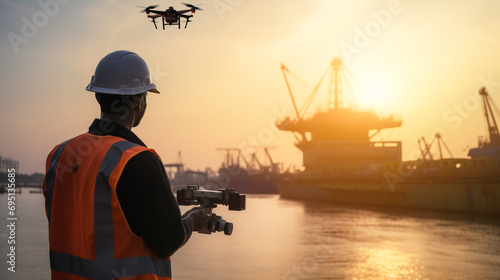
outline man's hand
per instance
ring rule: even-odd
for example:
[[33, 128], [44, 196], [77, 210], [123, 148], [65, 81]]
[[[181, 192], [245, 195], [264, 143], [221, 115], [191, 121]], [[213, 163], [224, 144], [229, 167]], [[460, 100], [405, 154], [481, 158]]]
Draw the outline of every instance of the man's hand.
[[198, 231], [206, 227], [207, 222], [210, 217], [211, 216], [207, 214], [209, 213], [205, 213], [204, 209], [200, 207], [193, 207], [193, 208], [189, 210], [185, 213], [182, 216], [183, 219], [190, 219], [193, 226], [193, 231]]

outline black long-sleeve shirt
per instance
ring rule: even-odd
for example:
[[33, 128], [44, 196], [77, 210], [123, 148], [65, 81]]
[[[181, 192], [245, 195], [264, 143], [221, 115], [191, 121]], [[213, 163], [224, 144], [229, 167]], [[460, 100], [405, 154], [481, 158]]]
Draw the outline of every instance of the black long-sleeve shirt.
[[[192, 225], [189, 219], [182, 219], [179, 207], [170, 187], [170, 184], [161, 160], [155, 154], [146, 151], [133, 156], [126, 165], [118, 181], [116, 190], [118, 199], [131, 230], [137, 235], [141, 236], [149, 247], [160, 257], [165, 258], [170, 256], [178, 249], [187, 242], [192, 232]], [[102, 120], [95, 119], [89, 128], [89, 133], [97, 135], [110, 135], [118, 137], [142, 146], [147, 146], [130, 130], [117, 124]]]

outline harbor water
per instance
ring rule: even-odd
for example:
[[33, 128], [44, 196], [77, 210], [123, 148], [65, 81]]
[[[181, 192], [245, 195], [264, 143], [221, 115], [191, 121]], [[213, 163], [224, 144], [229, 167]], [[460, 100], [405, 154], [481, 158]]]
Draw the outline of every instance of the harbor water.
[[[323, 279], [500, 279], [500, 221], [497, 217], [388, 208], [378, 208], [281, 199], [278, 195], [247, 195], [247, 210], [241, 212], [228, 210], [220, 206], [213, 211], [234, 224], [234, 234], [228, 237], [221, 233], [209, 235], [194, 233], [190, 241], [172, 257], [173, 279], [278, 279], [282, 280]], [[0, 217], [3, 224], [0, 231], [0, 279], [50, 279], [47, 226], [42, 193], [31, 193], [25, 189], [22, 194], [16, 194], [15, 263], [15, 272], [8, 271], [9, 240], [7, 195], [0, 194]], [[126, 270], [116, 274], [126, 275]], [[190, 208], [182, 206], [183, 212]]]

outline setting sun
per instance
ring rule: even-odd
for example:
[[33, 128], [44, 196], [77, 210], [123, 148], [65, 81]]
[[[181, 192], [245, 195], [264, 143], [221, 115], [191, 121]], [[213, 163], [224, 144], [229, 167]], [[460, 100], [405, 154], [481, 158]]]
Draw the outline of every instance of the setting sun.
[[372, 78], [367, 80], [362, 83], [360, 91], [354, 93], [355, 95], [356, 103], [359, 107], [364, 108], [384, 111], [388, 109], [392, 109], [393, 105], [389, 96], [388, 89], [387, 85], [381, 80], [376, 78]]

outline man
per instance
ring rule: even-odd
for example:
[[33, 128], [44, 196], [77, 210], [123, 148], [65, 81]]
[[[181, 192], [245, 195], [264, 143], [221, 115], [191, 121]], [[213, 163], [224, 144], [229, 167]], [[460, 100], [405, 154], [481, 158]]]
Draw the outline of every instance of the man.
[[101, 108], [101, 116], [92, 123], [88, 132], [66, 141], [55, 147], [48, 156], [43, 187], [49, 224], [50, 256], [52, 279], [171, 279], [170, 256], [188, 241], [192, 232], [204, 228], [207, 218], [200, 209], [194, 208], [181, 217], [179, 207], [170, 189], [170, 184], [159, 156], [145, 145], [130, 129], [140, 124], [145, 112], [147, 92], [159, 93], [155, 84], [151, 83], [149, 70], [145, 61], [136, 54], [128, 51], [117, 51], [107, 55], [99, 62], [87, 90], [93, 92]]

